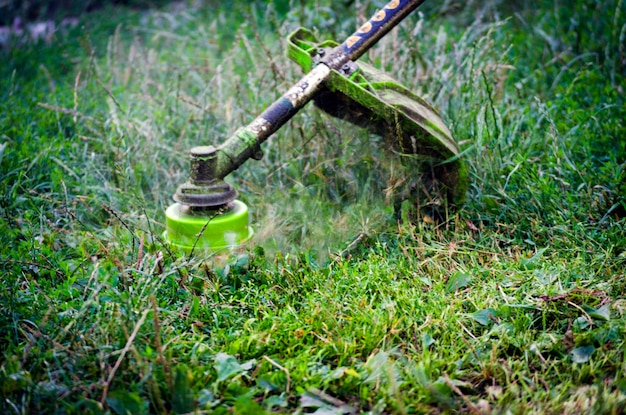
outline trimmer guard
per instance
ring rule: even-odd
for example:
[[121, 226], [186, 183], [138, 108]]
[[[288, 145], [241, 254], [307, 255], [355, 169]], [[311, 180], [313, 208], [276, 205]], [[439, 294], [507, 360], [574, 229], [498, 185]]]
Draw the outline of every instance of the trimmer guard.
[[[432, 106], [387, 75], [368, 64], [360, 62], [345, 65], [341, 72], [333, 70], [323, 89], [314, 98], [315, 104], [329, 114], [356, 124], [384, 137], [387, 143], [400, 153], [418, 155], [432, 171], [433, 178], [444, 187], [448, 202], [457, 206], [463, 203], [467, 187], [467, 170], [459, 158], [460, 151], [449, 130], [443, 122], [439, 114]], [[319, 43], [312, 32], [302, 27], [289, 36], [287, 56], [299, 65], [305, 73], [310, 71], [322, 57], [325, 51], [337, 47], [337, 43], [330, 41]]]

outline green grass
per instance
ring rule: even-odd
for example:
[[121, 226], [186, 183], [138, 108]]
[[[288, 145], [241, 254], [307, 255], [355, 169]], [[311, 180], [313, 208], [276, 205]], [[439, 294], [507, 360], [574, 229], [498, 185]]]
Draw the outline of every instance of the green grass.
[[395, 221], [385, 190], [408, 174], [378, 138], [307, 107], [265, 144], [262, 161], [249, 161], [229, 178], [252, 209], [255, 238], [248, 251], [217, 263], [211, 256], [186, 257], [169, 249], [162, 239], [164, 212], [176, 187], [188, 177], [187, 149], [201, 143], [219, 143], [289, 88], [301, 75], [283, 55], [285, 36], [301, 24], [316, 29], [321, 37], [340, 39], [384, 2], [316, 2], [238, 2], [143, 12], [118, 7], [85, 16], [78, 28], [48, 44], [24, 45], [2, 52], [0, 71], [0, 267], [3, 276], [0, 297], [0, 413], [45, 413], [393, 413], [623, 413], [626, 409], [626, 78], [626, 4], [622, 0], [569, 2], [539, 0], [517, 7], [505, 1], [427, 2], [365, 57], [435, 104], [461, 145], [471, 180], [466, 205], [442, 223]]

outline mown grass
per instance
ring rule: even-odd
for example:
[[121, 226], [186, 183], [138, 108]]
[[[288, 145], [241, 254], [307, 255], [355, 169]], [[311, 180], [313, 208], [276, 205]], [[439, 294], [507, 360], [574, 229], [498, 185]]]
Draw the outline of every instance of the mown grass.
[[187, 178], [187, 149], [200, 143], [217, 143], [251, 119], [301, 76], [283, 56], [284, 37], [299, 25], [315, 28], [322, 37], [340, 39], [384, 2], [332, 3], [328, 1], [217, 4], [140, 12], [118, 8], [87, 16], [74, 32], [58, 36], [51, 45], [22, 45], [2, 54], [0, 222], [2, 285], [0, 292], [0, 407], [3, 413], [359, 413], [622, 413], [626, 407], [626, 238], [624, 214], [626, 207], [626, 99], [626, 10], [622, 0], [561, 2], [536, 0], [520, 7], [497, 1], [427, 3], [366, 56], [438, 107], [462, 148], [472, 177], [467, 204], [442, 223], [396, 221], [385, 192], [408, 174], [377, 138], [308, 107], [264, 145], [265, 159], [249, 162], [229, 178], [252, 209], [256, 235], [249, 251], [217, 264], [208, 256], [185, 257], [162, 242], [164, 212], [177, 185]]

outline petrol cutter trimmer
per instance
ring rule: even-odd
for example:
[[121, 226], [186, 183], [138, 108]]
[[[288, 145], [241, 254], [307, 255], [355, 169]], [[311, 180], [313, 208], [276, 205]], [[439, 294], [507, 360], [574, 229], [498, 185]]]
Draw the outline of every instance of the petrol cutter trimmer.
[[466, 170], [459, 157], [459, 148], [438, 113], [430, 105], [385, 74], [365, 63], [356, 63], [357, 59], [405, 17], [417, 8], [425, 0], [392, 0], [341, 44], [330, 41], [318, 42], [313, 33], [301, 28], [289, 36], [287, 53], [307, 74], [246, 127], [241, 128], [218, 148], [210, 145], [191, 148], [191, 172], [189, 181], [181, 185], [174, 196], [175, 203], [166, 210], [166, 236], [170, 243], [189, 251], [195, 248], [214, 251], [238, 246], [246, 242], [253, 234], [248, 222], [248, 207], [237, 199], [238, 192], [223, 179], [250, 158], [258, 159], [262, 158], [261, 145], [266, 140], [312, 99], [319, 108], [332, 115], [347, 120], [383, 136], [389, 146], [399, 153], [409, 155], [419, 155], [421, 160], [427, 160], [428, 172], [424, 175], [430, 189], [437, 183], [436, 190], [452, 206], [462, 204], [467, 186]]

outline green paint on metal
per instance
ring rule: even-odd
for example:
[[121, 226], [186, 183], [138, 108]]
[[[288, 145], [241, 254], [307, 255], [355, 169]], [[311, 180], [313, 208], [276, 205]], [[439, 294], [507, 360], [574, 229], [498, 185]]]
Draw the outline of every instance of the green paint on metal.
[[215, 252], [237, 248], [246, 243], [253, 236], [253, 231], [249, 225], [249, 218], [248, 207], [241, 201], [235, 200], [230, 207], [215, 211], [193, 211], [186, 206], [176, 203], [170, 206], [166, 211], [166, 239], [173, 245], [188, 253], [192, 251], [196, 252], [207, 251]]
[[216, 168], [215, 166], [216, 177], [223, 178], [246, 161], [259, 148], [258, 135], [248, 128], [244, 127], [237, 130], [231, 138], [224, 143], [219, 149]]

